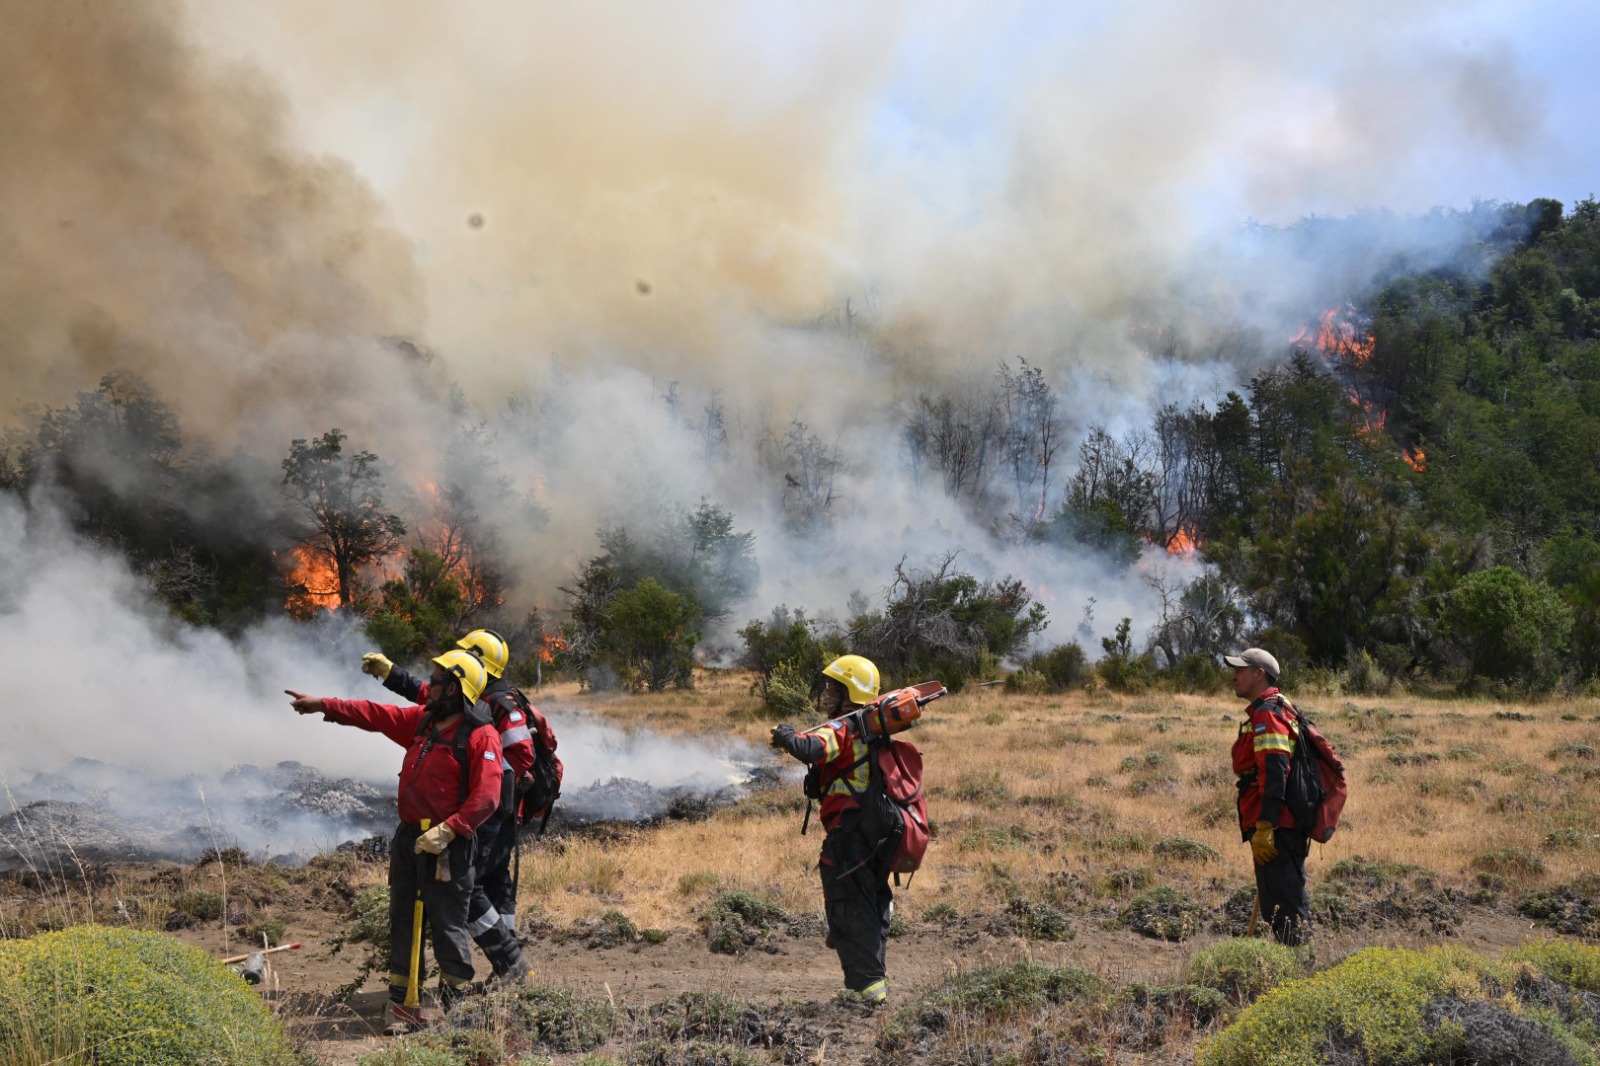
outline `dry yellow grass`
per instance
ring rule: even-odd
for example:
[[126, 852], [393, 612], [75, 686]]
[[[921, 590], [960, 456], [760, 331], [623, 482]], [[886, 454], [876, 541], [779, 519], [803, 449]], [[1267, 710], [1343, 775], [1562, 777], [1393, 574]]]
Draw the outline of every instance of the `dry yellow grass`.
[[[936, 837], [910, 891], [899, 895], [902, 911], [912, 916], [938, 902], [963, 910], [996, 908], [1007, 894], [1048, 896], [1052, 885], [1073, 879], [1110, 903], [1128, 890], [1107, 875], [1140, 869], [1212, 903], [1250, 879], [1248, 856], [1235, 822], [1229, 751], [1244, 704], [1227, 696], [1076, 694], [1064, 697], [1021, 696], [976, 688], [934, 703], [910, 736], [923, 750]], [[1421, 866], [1465, 887], [1484, 867], [1518, 885], [1566, 880], [1594, 867], [1600, 810], [1591, 778], [1600, 776], [1600, 700], [1556, 701], [1530, 706], [1392, 695], [1387, 697], [1301, 696], [1298, 701], [1347, 754], [1352, 792], [1338, 837], [1311, 853], [1310, 877], [1348, 855]], [[801, 839], [798, 764], [773, 752], [771, 759], [796, 774], [783, 785], [701, 822], [675, 822], [606, 839], [573, 839], [530, 848], [524, 857], [521, 899], [560, 923], [618, 908], [644, 927], [692, 925], [697, 906], [720, 890], [747, 889], [768, 896], [787, 909], [820, 910], [814, 867], [821, 831]], [[763, 746], [772, 722], [760, 715], [743, 674], [709, 674], [698, 691], [617, 699], [559, 692], [622, 725], [675, 733], [731, 733]], [[1176, 859], [1149, 850], [1157, 841], [1183, 837], [1215, 849], [1221, 858]], [[1544, 872], [1528, 869], [1517, 855], [1493, 857], [1498, 848], [1537, 853]], [[1545, 837], [1564, 830], [1564, 847], [1546, 848]]]

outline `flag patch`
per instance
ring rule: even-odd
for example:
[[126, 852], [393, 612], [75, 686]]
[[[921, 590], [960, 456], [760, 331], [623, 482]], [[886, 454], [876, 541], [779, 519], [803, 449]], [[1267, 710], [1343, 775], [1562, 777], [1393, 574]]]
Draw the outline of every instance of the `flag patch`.
[[485, 751], [483, 754], [484, 759], [488, 761], [495, 761], [496, 757], [494, 753], [490, 751]]
[[511, 722], [521, 722], [523, 719], [523, 714], [519, 711], [514, 711], [510, 714], [509, 718]]

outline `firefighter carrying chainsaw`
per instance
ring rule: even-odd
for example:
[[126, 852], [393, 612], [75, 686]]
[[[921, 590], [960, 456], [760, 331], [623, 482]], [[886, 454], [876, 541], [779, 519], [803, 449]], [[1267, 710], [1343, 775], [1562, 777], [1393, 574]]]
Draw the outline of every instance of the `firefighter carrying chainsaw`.
[[802, 834], [809, 823], [811, 799], [821, 801], [820, 817], [825, 830], [819, 863], [827, 926], [827, 944], [838, 953], [846, 988], [873, 1004], [887, 1001], [886, 950], [894, 900], [889, 877], [914, 873], [924, 855], [930, 833], [926, 805], [921, 789], [922, 761], [916, 746], [891, 736], [910, 726], [926, 703], [946, 693], [942, 685], [932, 682], [879, 696], [880, 674], [874, 663], [858, 655], [845, 655], [828, 664], [822, 672], [815, 705], [829, 720], [802, 733], [785, 723], [772, 729], [771, 744], [809, 766], [805, 787], [808, 804]]
[[390, 995], [385, 1011], [385, 1031], [396, 1033], [417, 1029], [425, 1022], [419, 1002], [422, 930], [426, 918], [440, 975], [439, 1000], [446, 1010], [470, 984], [474, 972], [466, 918], [474, 884], [474, 835], [501, 804], [502, 754], [499, 736], [477, 702], [489, 679], [482, 662], [467, 650], [451, 649], [435, 658], [424, 704], [406, 707], [311, 696], [288, 689], [294, 711], [302, 715], [320, 713], [329, 721], [380, 733], [406, 749], [399, 778], [398, 801], [399, 824], [390, 845]]
[[[516, 982], [531, 972], [516, 935], [515, 915], [517, 879], [512, 870], [522, 822], [539, 818], [541, 833], [559, 790], [562, 766], [555, 754], [557, 741], [548, 721], [504, 675], [509, 662], [509, 645], [499, 633], [481, 628], [464, 635], [456, 645], [480, 658], [490, 678], [479, 698], [489, 709], [502, 746], [505, 766], [500, 805], [477, 833], [476, 877], [468, 915], [468, 930], [490, 963], [497, 979]], [[361, 669], [405, 699], [425, 701], [429, 686], [379, 653], [364, 654]]]

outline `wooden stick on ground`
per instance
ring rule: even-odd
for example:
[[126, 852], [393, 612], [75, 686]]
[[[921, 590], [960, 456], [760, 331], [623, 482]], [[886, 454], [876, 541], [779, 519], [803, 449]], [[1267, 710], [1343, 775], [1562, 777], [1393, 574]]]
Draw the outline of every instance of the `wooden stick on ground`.
[[[300, 941], [261, 950], [260, 954], [268, 954], [300, 948]], [[222, 964], [229, 965], [245, 961], [256, 952], [252, 951], [247, 953], [223, 959]]]

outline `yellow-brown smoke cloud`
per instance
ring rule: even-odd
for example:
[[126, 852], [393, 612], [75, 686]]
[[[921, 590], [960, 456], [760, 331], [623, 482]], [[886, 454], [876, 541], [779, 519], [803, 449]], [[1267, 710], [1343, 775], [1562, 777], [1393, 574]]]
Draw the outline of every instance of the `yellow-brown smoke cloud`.
[[362, 366], [395, 366], [397, 358], [376, 342], [416, 331], [422, 321], [422, 291], [409, 242], [385, 225], [382, 207], [345, 161], [312, 157], [289, 142], [281, 103], [260, 73], [213, 64], [184, 36], [181, 8], [165, 0], [112, 3], [2, 1], [0, 12], [0, 286], [0, 364], [9, 401], [60, 403], [112, 370], [135, 370], [179, 406], [186, 427], [229, 438], [246, 417], [284, 400], [301, 406], [348, 390]]

